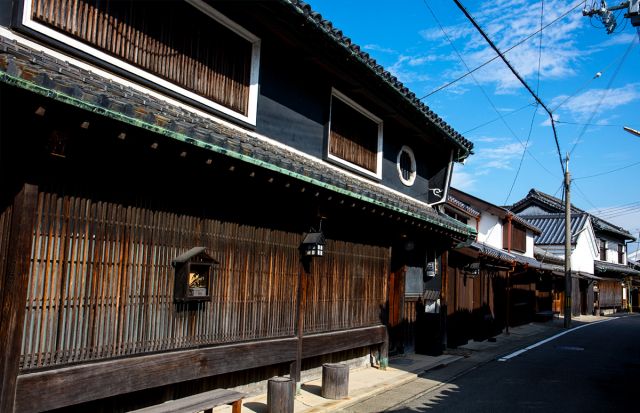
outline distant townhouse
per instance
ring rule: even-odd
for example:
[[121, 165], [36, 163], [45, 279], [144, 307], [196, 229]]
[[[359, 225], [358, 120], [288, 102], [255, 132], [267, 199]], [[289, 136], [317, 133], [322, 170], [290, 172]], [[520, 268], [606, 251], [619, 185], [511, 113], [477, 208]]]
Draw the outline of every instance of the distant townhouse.
[[[571, 232], [572, 240], [571, 270], [573, 275], [572, 292], [572, 311], [573, 315], [612, 312], [628, 308], [630, 293], [629, 287], [640, 272], [627, 264], [627, 243], [636, 240], [629, 232], [572, 205]], [[549, 254], [564, 259], [564, 247], [565, 241], [564, 232], [565, 222], [563, 201], [532, 188], [527, 196], [510, 207], [511, 211], [541, 229], [542, 233], [535, 240], [535, 245]], [[561, 305], [564, 296], [561, 291], [555, 298], [556, 308]]]
[[451, 187], [448, 199], [443, 207], [446, 214], [477, 229], [477, 238], [471, 242], [460, 245], [447, 254], [447, 279], [442, 281], [447, 308], [447, 337], [450, 345], [457, 345], [471, 339], [483, 339], [496, 334], [506, 327], [532, 321], [537, 315], [552, 313], [552, 278], [562, 270], [557, 264], [538, 260], [535, 255], [534, 240], [542, 232], [536, 226], [503, 208]]

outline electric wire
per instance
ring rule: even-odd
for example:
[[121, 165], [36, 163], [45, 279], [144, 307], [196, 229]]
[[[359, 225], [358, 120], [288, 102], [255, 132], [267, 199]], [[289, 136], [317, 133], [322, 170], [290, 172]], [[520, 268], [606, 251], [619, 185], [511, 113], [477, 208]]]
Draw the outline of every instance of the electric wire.
[[492, 48], [500, 57], [512, 73], [535, 99], [539, 105], [543, 107], [549, 116], [553, 132], [562, 172], [565, 173], [565, 168], [561, 152], [554, 119], [552, 113], [542, 100], [537, 95], [515, 69], [495, 44], [488, 36], [477, 22], [464, 6], [457, 0], [453, 0], [456, 5], [463, 13]]
[[590, 175], [573, 178], [573, 180], [582, 180], [601, 176], [606, 175], [626, 169], [630, 168], [637, 165], [640, 165], [640, 162], [636, 162], [631, 164], [611, 170], [594, 174]]
[[[520, 161], [509, 190], [505, 200], [503, 204], [507, 204], [520, 173], [526, 152], [531, 136], [535, 119], [538, 109], [538, 105], [536, 105], [531, 121], [527, 137], [522, 154], [520, 158]], [[538, 60], [537, 75], [536, 94], [539, 94], [540, 78], [541, 65], [542, 45], [542, 31], [540, 31], [539, 52]], [[544, 0], [541, 1], [540, 26], [542, 27], [543, 23], [544, 9]]]
[[[553, 177], [558, 178], [551, 172], [530, 152], [522, 141], [508, 124], [487, 93], [474, 76], [472, 78], [483, 95], [490, 105], [500, 118], [505, 126], [533, 159], [539, 164], [539, 166]], [[427, 0], [423, 0], [423, 2], [429, 11], [438, 26], [445, 36], [450, 45], [464, 66], [469, 69], [467, 64], [440, 22], [436, 15], [426, 1]]]
[[583, 199], [590, 205], [594, 208], [597, 209], [597, 208], [594, 203], [592, 203], [588, 197], [586, 195], [580, 188], [575, 181], [574, 183], [573, 181], [573, 185], [576, 190], [581, 194]]
[[[464, 135], [468, 133], [476, 130], [490, 124], [500, 120], [502, 118], [498, 117], [474, 127], [463, 132], [462, 131], [462, 135]], [[503, 117], [507, 117], [512, 115], [532, 106], [537, 106], [537, 102], [531, 102], [517, 109], [510, 111], [503, 115]]]
[[600, 106], [609, 93], [611, 86], [615, 80], [622, 66], [626, 60], [631, 51], [636, 45], [636, 40], [637, 39], [633, 38], [629, 46], [626, 50], [613, 73], [605, 89], [601, 95], [588, 120], [585, 124], [578, 136], [574, 141], [574, 144], [568, 154], [572, 154], [580, 140], [583, 137], [597, 113], [598, 113]]
[[[501, 56], [495, 56], [478, 66], [471, 70], [467, 67], [468, 71], [455, 79], [435, 89], [419, 99], [422, 100], [454, 84], [475, 72], [476, 71], [487, 65], [500, 57]], [[527, 36], [504, 51], [505, 54], [529, 40], [542, 31], [568, 15], [572, 12], [584, 2], [581, 1], [560, 16], [549, 23], [540, 29], [533, 33]]]
[[556, 120], [556, 123], [563, 124], [573, 125], [582, 126], [592, 126], [601, 127], [599, 126], [606, 127], [614, 127], [621, 128], [625, 126], [626, 125], [618, 124], [606, 124], [590, 123], [586, 123], [568, 122], [564, 121]]

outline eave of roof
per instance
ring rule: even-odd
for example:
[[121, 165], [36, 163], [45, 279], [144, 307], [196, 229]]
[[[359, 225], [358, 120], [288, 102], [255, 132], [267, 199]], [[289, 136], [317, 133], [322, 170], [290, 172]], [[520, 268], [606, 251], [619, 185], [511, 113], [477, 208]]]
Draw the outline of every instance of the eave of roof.
[[344, 50], [371, 70], [380, 79], [414, 107], [431, 123], [441, 130], [445, 136], [453, 142], [463, 153], [458, 155], [456, 160], [460, 161], [466, 158], [473, 153], [473, 143], [468, 140], [455, 130], [436, 114], [394, 76], [386, 70], [365, 52], [348, 37], [344, 36], [341, 30], [335, 28], [331, 22], [323, 18], [321, 14], [312, 10], [310, 5], [300, 0], [280, 0], [293, 7], [295, 11], [302, 15], [312, 24], [337, 44], [344, 48]]
[[[531, 189], [526, 197], [512, 205], [509, 209], [516, 212], [522, 207], [526, 205], [532, 201], [536, 201], [544, 205], [551, 207], [559, 213], [564, 211], [565, 207], [563, 201], [557, 198], [542, 192], [535, 189]], [[630, 240], [635, 241], [636, 238], [634, 237], [625, 229], [612, 224], [596, 216], [576, 207], [572, 203], [571, 208], [572, 214], [588, 214], [592, 219], [592, 225], [594, 226], [594, 230], [598, 231], [607, 232], [622, 237], [626, 240]]]
[[479, 217], [481, 213], [467, 204], [461, 201], [449, 194], [447, 198], [447, 204], [455, 208], [472, 217]]
[[58, 60], [0, 36], [0, 82], [10, 85], [137, 127], [260, 167], [264, 168], [342, 195], [377, 206], [449, 231], [464, 240], [475, 238], [476, 230], [418, 202], [395, 194], [381, 187], [354, 178], [293, 152], [193, 113], [188, 113], [153, 96], [143, 94], [87, 71]]
[[537, 227], [526, 220], [506, 209], [474, 196], [459, 190], [455, 188], [451, 187], [449, 192], [452, 197], [462, 203], [469, 205], [469, 207], [479, 211], [481, 210], [485, 210], [503, 219], [510, 219], [523, 227], [530, 230], [535, 234], [540, 234], [541, 230]]
[[611, 263], [606, 261], [594, 260], [594, 268], [595, 272], [602, 276], [607, 273], [611, 274], [612, 273], [621, 275], [626, 276], [640, 276], [640, 271], [634, 269], [629, 266], [622, 264]]

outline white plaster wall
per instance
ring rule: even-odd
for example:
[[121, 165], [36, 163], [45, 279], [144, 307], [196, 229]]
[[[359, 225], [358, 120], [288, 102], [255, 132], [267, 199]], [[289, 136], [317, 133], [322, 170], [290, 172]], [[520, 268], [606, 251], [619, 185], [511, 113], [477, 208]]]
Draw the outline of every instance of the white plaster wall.
[[534, 258], [534, 236], [532, 232], [528, 230], [526, 232], [526, 251], [523, 255]]
[[[607, 241], [607, 247], [606, 245], [607, 250], [606, 254], [607, 256], [605, 261], [613, 263], [618, 263], [618, 251], [617, 249], [619, 244], [625, 245], [624, 249], [625, 253], [622, 264], [626, 265], [627, 261], [626, 250], [626, 246], [623, 241], [613, 238], [605, 236], [600, 236], [599, 239], [603, 239]], [[599, 258], [599, 251], [598, 253], [598, 260]], [[599, 243], [598, 246], [599, 249]]]
[[519, 212], [518, 211], [518, 215], [546, 215], [550, 213], [536, 206], [530, 206], [525, 209]]
[[571, 266], [572, 270], [585, 272], [590, 274], [594, 274], [594, 259], [597, 259], [595, 248], [595, 239], [592, 231], [588, 229], [579, 234], [575, 248], [573, 250], [571, 258]]
[[483, 210], [480, 217], [478, 236], [478, 241], [483, 242], [491, 246], [499, 249], [503, 249], [503, 230], [501, 221], [498, 217]]

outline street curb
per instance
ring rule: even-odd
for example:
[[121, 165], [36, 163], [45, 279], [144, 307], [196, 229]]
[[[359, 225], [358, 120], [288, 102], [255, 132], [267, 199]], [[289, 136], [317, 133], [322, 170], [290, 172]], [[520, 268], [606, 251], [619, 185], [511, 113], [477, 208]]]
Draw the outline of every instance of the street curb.
[[397, 378], [395, 381], [383, 384], [378, 387], [371, 388], [361, 391], [363, 393], [355, 394], [346, 399], [338, 400], [315, 407], [305, 410], [305, 413], [320, 412], [339, 410], [344, 409], [355, 404], [363, 402], [379, 394], [415, 380], [419, 377], [417, 373], [411, 373], [407, 372], [402, 376]]

